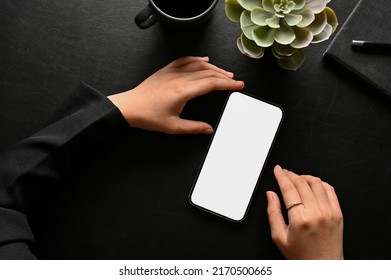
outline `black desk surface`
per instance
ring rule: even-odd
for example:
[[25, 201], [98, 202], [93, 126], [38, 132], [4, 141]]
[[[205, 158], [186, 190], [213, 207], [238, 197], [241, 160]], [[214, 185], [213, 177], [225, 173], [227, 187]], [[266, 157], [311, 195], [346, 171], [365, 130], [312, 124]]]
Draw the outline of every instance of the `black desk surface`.
[[[286, 116], [246, 220], [240, 224], [234, 224], [193, 208], [188, 201], [188, 194], [209, 142], [209, 136], [172, 136], [130, 129], [128, 136], [97, 154], [97, 159], [90, 163], [73, 178], [71, 186], [49, 193], [46, 205], [40, 205], [40, 220], [35, 224], [37, 256], [41, 258], [80, 259], [277, 259], [283, 257], [271, 241], [267, 219], [265, 191], [269, 189], [278, 190], [271, 170], [277, 163], [296, 172], [315, 174], [335, 186], [344, 213], [345, 223], [344, 245], [346, 259], [389, 259], [391, 250], [391, 225], [390, 214], [391, 188], [391, 101], [332, 62], [325, 61], [322, 55], [330, 41], [312, 45], [306, 50], [307, 58], [305, 63], [297, 72], [283, 71], [270, 54], [260, 60], [252, 60], [242, 55], [236, 48], [236, 40], [240, 33], [239, 26], [229, 21], [224, 14], [224, 1], [220, 1], [209, 25], [202, 31], [179, 35], [171, 33], [158, 25], [146, 30], [138, 30], [133, 20], [137, 13], [148, 1], [100, 0], [34, 0], [2, 0], [0, 4], [0, 150], [42, 128], [53, 112], [82, 80], [108, 94], [132, 88], [156, 70], [182, 55], [209, 55], [212, 63], [230, 70], [246, 82], [245, 91], [279, 104], [284, 108]], [[227, 93], [216, 92], [189, 103], [184, 113], [187, 117], [205, 120], [215, 125]], [[358, 1], [332, 1], [330, 5], [343, 23]]]

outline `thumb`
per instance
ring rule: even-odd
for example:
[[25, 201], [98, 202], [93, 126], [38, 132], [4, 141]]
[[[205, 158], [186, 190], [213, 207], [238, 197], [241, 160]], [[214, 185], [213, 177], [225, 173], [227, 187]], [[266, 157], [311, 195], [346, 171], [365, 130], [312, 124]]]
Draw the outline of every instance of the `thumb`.
[[281, 211], [281, 204], [277, 194], [271, 191], [266, 192], [268, 204], [267, 209], [272, 238], [274, 239], [276, 236], [279, 240], [282, 236], [281, 235], [285, 234], [285, 230], [287, 226]]
[[182, 134], [209, 134], [213, 133], [213, 128], [208, 124], [204, 122], [190, 120], [179, 118], [176, 120], [175, 127], [175, 133]]

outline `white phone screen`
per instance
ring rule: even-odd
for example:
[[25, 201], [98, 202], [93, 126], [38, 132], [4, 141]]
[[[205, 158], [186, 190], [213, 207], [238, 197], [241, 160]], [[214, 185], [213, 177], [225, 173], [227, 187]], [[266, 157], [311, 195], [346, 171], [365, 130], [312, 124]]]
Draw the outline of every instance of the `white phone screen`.
[[274, 105], [240, 92], [233, 92], [228, 99], [216, 130], [197, 178], [190, 194], [190, 201], [193, 205], [233, 221], [242, 221], [245, 217], [258, 181], [283, 117], [283, 112], [280, 107]]

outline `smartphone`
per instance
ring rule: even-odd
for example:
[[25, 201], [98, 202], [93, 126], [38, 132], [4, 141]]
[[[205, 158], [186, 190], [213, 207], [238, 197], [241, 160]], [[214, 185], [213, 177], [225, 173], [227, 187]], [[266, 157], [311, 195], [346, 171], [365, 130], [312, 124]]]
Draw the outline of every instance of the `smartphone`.
[[206, 154], [197, 177], [189, 195], [189, 200], [192, 205], [232, 221], [237, 222], [244, 220], [263, 169], [277, 134], [283, 118], [283, 111], [279, 106], [255, 97], [243, 92], [233, 92], [228, 97]]

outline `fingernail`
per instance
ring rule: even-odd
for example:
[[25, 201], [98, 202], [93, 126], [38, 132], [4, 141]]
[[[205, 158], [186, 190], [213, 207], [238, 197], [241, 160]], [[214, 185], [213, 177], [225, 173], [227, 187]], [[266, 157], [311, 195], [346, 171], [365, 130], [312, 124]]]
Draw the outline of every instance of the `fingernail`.
[[228, 76], [232, 78], [234, 77], [234, 73], [227, 71], [225, 71]]
[[236, 84], [242, 88], [244, 87], [244, 82], [242, 81], [236, 81]]
[[209, 61], [209, 57], [207, 56], [203, 57], [202, 56], [202, 60], [207, 61]]
[[282, 169], [280, 165], [276, 165], [275, 167], [275, 171], [282, 171]]
[[212, 134], [213, 132], [213, 128], [208, 128], [204, 130], [204, 134]]
[[267, 199], [267, 201], [268, 205], [274, 201], [277, 200], [278, 197], [277, 196], [275, 192], [271, 191], [267, 191], [266, 193]]

